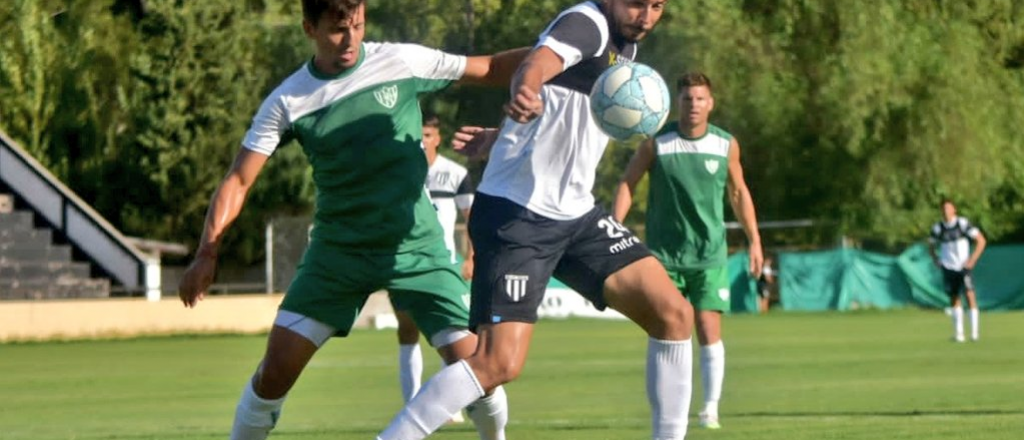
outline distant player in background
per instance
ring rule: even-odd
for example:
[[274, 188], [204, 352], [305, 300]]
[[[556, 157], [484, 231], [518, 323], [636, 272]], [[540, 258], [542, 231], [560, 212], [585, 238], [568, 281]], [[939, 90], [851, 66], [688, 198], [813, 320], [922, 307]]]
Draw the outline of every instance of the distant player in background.
[[[214, 279], [219, 246], [230, 225], [239, 216], [247, 195], [274, 150], [295, 138], [311, 163], [317, 199], [310, 242], [273, 323], [263, 359], [246, 382], [235, 413], [230, 440], [264, 440], [278, 422], [286, 396], [312, 357], [332, 336], [346, 337], [370, 294], [384, 288], [411, 313], [419, 328], [448, 363], [470, 356], [476, 346], [476, 336], [468, 331], [467, 287], [444, 244], [443, 233], [424, 186], [428, 168], [423, 155], [420, 95], [463, 81], [504, 87], [527, 51], [515, 50], [492, 56], [461, 57], [417, 45], [363, 42], [366, 26], [365, 0], [302, 0], [303, 30], [315, 46], [315, 55], [278, 86], [262, 103], [233, 163], [212, 198], [194, 260], [182, 277], [178, 293], [186, 307], [196, 307]], [[503, 440], [508, 411], [502, 389], [473, 401], [476, 412], [469, 412], [483, 440]]]
[[[943, 219], [932, 226], [930, 233], [929, 250], [935, 264], [941, 269], [946, 289], [950, 299], [951, 310], [954, 333], [953, 340], [960, 343], [965, 340], [963, 324], [963, 312], [960, 295], [962, 290], [967, 298], [971, 330], [971, 340], [976, 341], [979, 337], [979, 314], [972, 275], [972, 271], [986, 247], [986, 238], [967, 218], [957, 216], [955, 204], [950, 200], [945, 198], [942, 202]], [[972, 240], [975, 245], [974, 252], [969, 248]]]
[[701, 345], [701, 367], [704, 389], [705, 405], [699, 416], [701, 426], [711, 429], [719, 429], [718, 411], [725, 371], [725, 349], [721, 337], [721, 315], [731, 309], [727, 268], [727, 248], [723, 201], [725, 194], [748, 239], [749, 273], [756, 278], [762, 274], [762, 251], [753, 202], [743, 176], [738, 142], [732, 135], [709, 123], [709, 116], [714, 107], [711, 82], [703, 73], [687, 73], [677, 81], [679, 121], [664, 128], [658, 136], [642, 143], [633, 156], [616, 191], [614, 214], [617, 221], [623, 221], [632, 205], [634, 188], [645, 173], [651, 175], [646, 222], [647, 245], [665, 266], [676, 285], [691, 302], [695, 310], [698, 339]]
[[[443, 229], [445, 242], [453, 263], [457, 263], [459, 259], [455, 238], [457, 217], [461, 213], [464, 222], [468, 220], [473, 199], [473, 185], [467, 169], [456, 162], [438, 154], [438, 147], [442, 140], [439, 117], [432, 114], [423, 114], [423, 146], [429, 168], [425, 183]], [[399, 341], [399, 374], [403, 400], [407, 403], [420, 388], [423, 363], [419, 342], [420, 332], [410, 314], [398, 308], [399, 304], [393, 304], [398, 322], [397, 336]], [[462, 262], [462, 277], [467, 280], [471, 279], [473, 271], [472, 246], [467, 234], [462, 238], [467, 245], [467, 254]], [[452, 422], [461, 424], [464, 420], [461, 411], [453, 415]]]
[[760, 276], [757, 279], [756, 285], [759, 301], [759, 313], [767, 313], [770, 307], [770, 302], [772, 290], [772, 286], [775, 285], [777, 278], [776, 272], [772, 265], [773, 261], [771, 257], [765, 257]]
[[[647, 333], [646, 390], [651, 407], [652, 439], [681, 440], [686, 436], [692, 377], [692, 308], [677, 290], [663, 268], [637, 237], [594, 203], [592, 192], [596, 169], [609, 140], [593, 120], [589, 109], [589, 92], [598, 76], [611, 65], [634, 59], [638, 42], [651, 32], [663, 13], [666, 0], [606, 0], [580, 3], [565, 10], [550, 23], [514, 77], [504, 122], [493, 146], [482, 181], [478, 189], [469, 228], [476, 249], [470, 324], [480, 336], [474, 356], [451, 365], [435, 375], [377, 438], [384, 440], [419, 440], [433, 432], [457, 410], [471, 404], [493, 388], [516, 379], [524, 367], [540, 305], [552, 275], [602, 309], [610, 306], [638, 324]], [[566, 402], [569, 407], [582, 402]]]

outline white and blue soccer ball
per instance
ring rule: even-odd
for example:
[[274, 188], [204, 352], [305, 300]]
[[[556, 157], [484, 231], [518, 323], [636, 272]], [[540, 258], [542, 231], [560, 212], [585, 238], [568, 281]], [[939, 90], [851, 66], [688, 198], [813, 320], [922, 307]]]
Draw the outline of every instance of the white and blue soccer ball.
[[605, 70], [595, 82], [590, 93], [590, 109], [597, 123], [606, 134], [618, 140], [625, 140], [637, 135], [648, 137], [654, 136], [666, 122], [671, 108], [671, 100], [668, 88], [662, 77], [653, 69], [645, 64], [630, 62], [615, 65]]

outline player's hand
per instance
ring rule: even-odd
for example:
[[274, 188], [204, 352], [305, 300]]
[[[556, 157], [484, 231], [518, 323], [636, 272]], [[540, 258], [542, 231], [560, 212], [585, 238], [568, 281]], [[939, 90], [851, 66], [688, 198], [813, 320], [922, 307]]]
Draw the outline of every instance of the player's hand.
[[184, 273], [179, 284], [179, 296], [185, 306], [189, 308], [195, 307], [199, 301], [203, 299], [207, 290], [213, 281], [216, 268], [216, 257], [199, 254], [193, 261]]
[[763, 253], [760, 242], [755, 242], [750, 245], [748, 252], [749, 256], [749, 267], [748, 269], [751, 276], [756, 279], [760, 277], [763, 269]]
[[453, 135], [451, 143], [453, 150], [472, 159], [479, 160], [485, 159], [489, 154], [497, 135], [497, 129], [472, 126], [462, 126]]
[[514, 121], [518, 123], [525, 123], [531, 121], [541, 115], [543, 111], [543, 102], [538, 92], [525, 85], [520, 85], [510, 101], [504, 107], [506, 114]]
[[976, 261], [970, 260], [969, 260], [964, 264], [964, 268], [968, 270], [973, 270], [974, 266], [976, 265]]
[[472, 258], [467, 258], [469, 259], [464, 260], [462, 266], [462, 277], [466, 280], [472, 280], [474, 272], [474, 263]]

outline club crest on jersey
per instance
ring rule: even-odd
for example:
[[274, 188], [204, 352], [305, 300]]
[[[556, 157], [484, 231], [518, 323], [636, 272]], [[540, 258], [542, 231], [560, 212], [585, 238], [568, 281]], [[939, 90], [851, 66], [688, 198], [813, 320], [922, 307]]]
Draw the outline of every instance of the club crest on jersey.
[[513, 302], [519, 302], [526, 294], [527, 284], [529, 277], [528, 275], [515, 275], [509, 274], [504, 276], [505, 282], [505, 289], [506, 293]]
[[706, 170], [711, 174], [715, 174], [719, 167], [719, 161], [714, 159], [707, 159], [704, 163]]
[[718, 296], [724, 301], [729, 301], [730, 295], [730, 290], [727, 288], [720, 288], [718, 292]]
[[393, 108], [396, 105], [398, 97], [398, 89], [397, 85], [391, 85], [378, 88], [373, 94], [375, 98], [380, 104], [389, 109]]

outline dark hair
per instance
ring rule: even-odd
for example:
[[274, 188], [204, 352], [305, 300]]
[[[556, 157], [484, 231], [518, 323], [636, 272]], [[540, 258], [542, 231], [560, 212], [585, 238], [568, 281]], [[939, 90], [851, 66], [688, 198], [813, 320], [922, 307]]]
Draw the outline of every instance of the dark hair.
[[318, 23], [323, 14], [328, 12], [336, 14], [341, 17], [350, 17], [356, 10], [359, 6], [364, 4], [367, 0], [302, 0], [303, 17], [307, 21], [314, 24]]
[[422, 127], [429, 127], [440, 128], [440, 119], [436, 114], [424, 111], [422, 115]]
[[955, 207], [956, 206], [952, 199], [947, 197], [943, 197], [945, 198], [942, 198], [939, 207], [943, 206], [948, 203], [949, 204], [954, 206]]
[[700, 86], [706, 86], [710, 92], [712, 89], [712, 84], [710, 79], [704, 74], [700, 72], [689, 72], [680, 76], [677, 80], [677, 91], [681, 91], [685, 88]]

